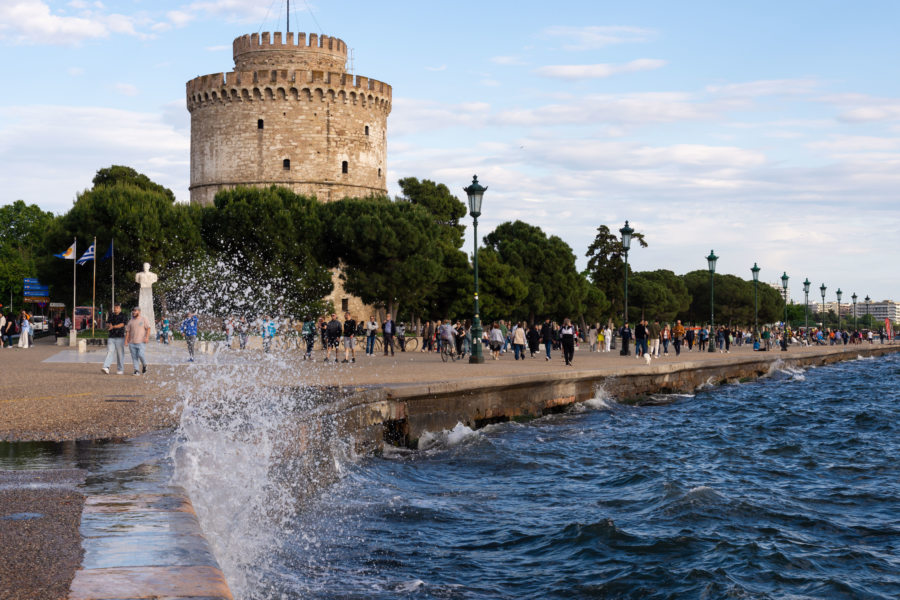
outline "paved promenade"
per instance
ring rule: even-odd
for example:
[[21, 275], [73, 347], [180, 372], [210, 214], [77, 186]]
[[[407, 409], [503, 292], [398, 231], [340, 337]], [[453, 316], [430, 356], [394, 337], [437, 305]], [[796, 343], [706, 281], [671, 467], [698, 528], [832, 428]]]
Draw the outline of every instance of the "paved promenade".
[[[554, 352], [552, 361], [546, 361], [542, 353], [516, 362], [509, 352], [496, 361], [488, 359], [481, 365], [470, 365], [466, 360], [444, 364], [436, 353], [398, 352], [392, 357], [358, 355], [356, 364], [324, 363], [322, 351], [318, 348], [312, 361], [302, 361], [302, 354], [292, 349], [277, 349], [267, 356], [259, 350], [238, 351], [221, 348], [211, 354], [198, 354], [196, 363], [186, 363], [187, 353], [184, 345], [160, 346], [152, 343], [148, 349], [149, 373], [135, 378], [126, 364], [126, 375], [105, 375], [99, 371], [105, 355], [105, 347], [79, 354], [76, 350], [53, 345], [50, 340], [41, 340], [31, 349], [0, 350], [0, 411], [0, 441], [123, 438], [158, 429], [174, 427], [178, 417], [173, 400], [175, 382], [196, 377], [221, 377], [229, 383], [242, 377], [241, 367], [261, 363], [270, 366], [268, 383], [356, 386], [442, 382], [473, 383], [520, 375], [553, 377], [559, 373], [586, 372], [604, 376], [649, 370], [643, 360], [612, 353], [590, 353], [583, 344], [575, 354], [574, 366], [565, 366], [560, 352]], [[723, 363], [753, 356], [770, 357], [824, 354], [846, 350], [854, 346], [792, 346], [789, 351], [753, 352], [750, 346], [732, 347], [731, 353], [683, 352], [679, 358], [673, 352], [652, 361], [650, 369], [685, 363]]]

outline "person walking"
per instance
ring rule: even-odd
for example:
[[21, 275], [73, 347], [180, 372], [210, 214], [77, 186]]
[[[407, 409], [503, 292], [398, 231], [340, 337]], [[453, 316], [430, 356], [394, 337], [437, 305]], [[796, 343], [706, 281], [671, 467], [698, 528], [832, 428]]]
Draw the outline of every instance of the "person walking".
[[513, 333], [513, 347], [515, 360], [525, 360], [524, 352], [525, 352], [526, 337], [524, 323], [520, 322]]
[[121, 305], [117, 303], [114, 305], [112, 313], [108, 315], [106, 322], [108, 332], [107, 355], [101, 369], [103, 373], [108, 374], [113, 359], [115, 356], [117, 367], [117, 374], [124, 374], [124, 342], [126, 319], [125, 315], [121, 312]]
[[226, 320], [224, 324], [225, 342], [225, 346], [230, 349], [232, 345], [233, 338], [235, 331], [235, 324], [233, 316], [229, 316]]
[[366, 335], [366, 356], [374, 356], [375, 341], [378, 329], [378, 324], [374, 315], [371, 315], [369, 320], [365, 323]]
[[344, 356], [342, 363], [355, 362], [355, 353], [357, 321], [350, 314], [349, 312], [344, 314], [343, 334]]
[[159, 329], [159, 335], [164, 345], [168, 345], [170, 341], [171, 333], [170, 327], [170, 323], [168, 318], [164, 318], [161, 325]]
[[600, 332], [599, 331], [599, 324], [595, 323], [590, 325], [588, 329], [587, 336], [587, 343], [588, 343], [590, 352], [598, 352], [598, 344]]
[[198, 318], [194, 312], [189, 310], [179, 329], [185, 339], [189, 356], [188, 362], [194, 362], [195, 350], [195, 345], [198, 333]]
[[500, 355], [504, 340], [504, 337], [498, 323], [493, 321], [489, 336], [489, 345], [492, 355], [492, 360], [498, 360]]
[[553, 340], [552, 324], [549, 318], [544, 321], [541, 331], [541, 340], [545, 346], [546, 354], [546, 361], [551, 361], [551, 351]]
[[611, 352], [611, 346], [613, 339], [613, 332], [611, 327], [609, 323], [607, 323], [603, 330], [604, 344], [604, 352], [607, 353]]
[[141, 315], [140, 307], [133, 307], [131, 317], [125, 327], [125, 335], [124, 346], [129, 349], [132, 359], [134, 369], [133, 376], [139, 376], [147, 371], [147, 364], [145, 356], [145, 347], [150, 337], [151, 327], [150, 323], [146, 318]]
[[245, 350], [247, 344], [249, 333], [249, 324], [245, 316], [241, 316], [241, 317], [237, 324], [237, 329], [239, 340], [239, 346], [240, 350]]
[[676, 356], [680, 356], [681, 349], [682, 345], [685, 335], [685, 329], [680, 320], [676, 320], [676, 324], [672, 334], [676, 355]]
[[705, 325], [701, 327], [698, 336], [698, 350], [703, 353], [706, 349], [706, 348], [709, 337], [709, 330]]
[[695, 339], [695, 331], [693, 326], [686, 329], [685, 339], [688, 347], [688, 351], [692, 351]]
[[0, 349], [4, 348], [6, 343], [6, 338], [5, 331], [7, 320], [4, 314], [0, 313]]
[[663, 352], [664, 356], [668, 356], [668, 351], [669, 345], [671, 341], [672, 336], [672, 332], [669, 324], [667, 322], [663, 327], [661, 333], [661, 341], [663, 348]]
[[18, 347], [20, 348], [27, 349], [31, 347], [30, 345], [32, 328], [31, 324], [25, 311], [23, 311], [19, 325], [19, 334]]
[[316, 323], [309, 316], [304, 322], [301, 331], [301, 335], [306, 345], [303, 360], [311, 360], [316, 336]]
[[540, 342], [541, 339], [540, 334], [535, 324], [530, 324], [526, 333], [526, 337], [531, 358], [535, 358], [535, 354], [539, 352]]
[[383, 341], [384, 345], [384, 356], [388, 356], [388, 349], [390, 349], [390, 355], [394, 357], [394, 337], [397, 333], [396, 323], [391, 319], [391, 314], [387, 314], [384, 322], [382, 326], [382, 332], [384, 337]]
[[337, 355], [340, 344], [340, 340], [343, 330], [341, 323], [334, 312], [325, 327], [325, 335], [326, 339], [325, 346], [325, 357], [324, 362], [328, 362], [332, 351], [334, 352], [334, 363], [340, 362]]
[[626, 356], [630, 356], [629, 344], [632, 338], [632, 331], [629, 324], [626, 322], [622, 327], [620, 331], [620, 335], [622, 342], [622, 348], [619, 355]]
[[12, 336], [15, 335], [17, 326], [12, 311], [6, 317], [5, 323], [0, 331], [0, 335], [5, 343], [5, 348], [10, 349], [13, 347], [12, 342]]
[[566, 318], [563, 323], [559, 331], [561, 348], [562, 348], [566, 366], [572, 366], [574, 357], [575, 337], [575, 328], [571, 323], [570, 319]]
[[641, 357], [648, 352], [647, 342], [648, 330], [644, 320], [640, 320], [634, 330], [635, 344], [635, 357]]
[[654, 358], [659, 358], [660, 339], [661, 331], [660, 325], [658, 320], [654, 320], [648, 327], [649, 355]]

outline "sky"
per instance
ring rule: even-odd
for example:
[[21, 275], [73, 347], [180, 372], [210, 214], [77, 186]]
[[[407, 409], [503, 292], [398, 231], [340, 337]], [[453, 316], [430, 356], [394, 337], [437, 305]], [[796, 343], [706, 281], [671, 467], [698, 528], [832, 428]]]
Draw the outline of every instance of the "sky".
[[[815, 302], [820, 283], [845, 295], [900, 300], [900, 79], [898, 75], [900, 2], [889, 0], [849, 3], [839, 0], [728, 2], [487, 1], [424, 2], [420, 1], [293, 0], [291, 30], [341, 37], [353, 51], [352, 72], [391, 84], [394, 104], [388, 122], [388, 177], [390, 195], [399, 194], [397, 179], [410, 176], [444, 182], [462, 201], [474, 173], [488, 187], [479, 224], [479, 238], [504, 221], [522, 219], [568, 242], [583, 269], [586, 251], [602, 223], [617, 231], [627, 220], [650, 244], [630, 251], [633, 270], [668, 269], [678, 273], [704, 268], [710, 248], [719, 256], [717, 271], [749, 279], [754, 261], [761, 267], [760, 281], [775, 283], [787, 272], [793, 300], [803, 302], [802, 280], [810, 278]], [[231, 41], [246, 33], [285, 30], [285, 0], [0, 0], [0, 64], [6, 82], [0, 103], [0, 205], [21, 199], [57, 213], [66, 212], [100, 167], [127, 164], [173, 190], [180, 201], [188, 201], [190, 123], [185, 104], [185, 82], [196, 76], [233, 70]], [[472, 231], [468, 227], [466, 251], [472, 252]]]

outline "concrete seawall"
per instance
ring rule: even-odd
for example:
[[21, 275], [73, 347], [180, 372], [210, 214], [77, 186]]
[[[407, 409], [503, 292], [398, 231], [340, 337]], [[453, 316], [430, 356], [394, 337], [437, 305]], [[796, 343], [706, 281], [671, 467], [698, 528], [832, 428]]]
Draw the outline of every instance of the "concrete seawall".
[[378, 452], [385, 443], [414, 448], [423, 433], [450, 429], [460, 422], [475, 430], [489, 424], [513, 420], [525, 420], [564, 410], [569, 405], [595, 397], [599, 390], [626, 402], [649, 394], [692, 392], [702, 385], [713, 385], [755, 379], [779, 367], [801, 367], [817, 366], [864, 357], [875, 357], [900, 351], [900, 346], [865, 346], [798, 355], [776, 352], [746, 354], [724, 362], [694, 361], [646, 365], [642, 362], [613, 373], [597, 371], [565, 371], [549, 376], [544, 373], [413, 384], [368, 386], [334, 389], [340, 399], [322, 407], [322, 413], [335, 417], [338, 436], [354, 440], [358, 453]]

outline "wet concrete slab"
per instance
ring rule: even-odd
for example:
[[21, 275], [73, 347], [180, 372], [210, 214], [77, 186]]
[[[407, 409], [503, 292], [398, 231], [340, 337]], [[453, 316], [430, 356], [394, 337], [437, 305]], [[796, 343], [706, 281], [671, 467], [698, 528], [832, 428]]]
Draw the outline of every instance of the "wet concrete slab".
[[232, 599], [224, 577], [202, 532], [190, 501], [181, 488], [166, 488], [161, 494], [102, 494], [88, 497], [82, 515], [81, 532], [84, 555], [81, 567], [76, 573], [69, 592], [68, 600], [119, 600], [153, 598]]

